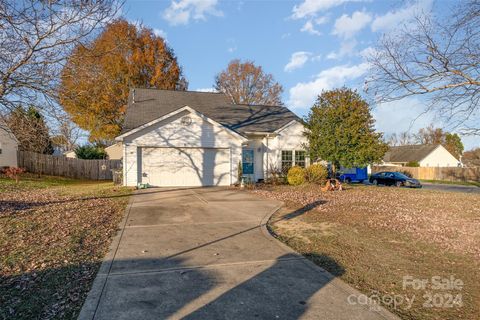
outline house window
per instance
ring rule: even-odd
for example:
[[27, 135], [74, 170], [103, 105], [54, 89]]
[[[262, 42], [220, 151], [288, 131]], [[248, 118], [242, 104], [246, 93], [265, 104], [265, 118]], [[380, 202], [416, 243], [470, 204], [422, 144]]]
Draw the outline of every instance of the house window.
[[293, 157], [292, 153], [294, 153], [290, 150], [282, 150], [281, 159], [281, 165], [282, 173], [286, 174], [291, 167], [292, 167], [293, 161]]
[[305, 156], [306, 152], [305, 151], [297, 150], [295, 152], [295, 165], [300, 167], [305, 168]]

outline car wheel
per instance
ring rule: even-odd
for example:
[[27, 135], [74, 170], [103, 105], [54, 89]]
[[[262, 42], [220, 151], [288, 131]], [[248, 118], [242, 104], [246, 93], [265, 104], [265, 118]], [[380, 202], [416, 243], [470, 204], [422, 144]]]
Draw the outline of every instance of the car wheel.
[[395, 187], [401, 187], [402, 186], [402, 182], [400, 181], [396, 181], [395, 185], [397, 186]]
[[351, 182], [351, 178], [346, 178], [345, 181], [345, 183], [350, 184]]
[[378, 181], [375, 179], [372, 181], [373, 185], [378, 186]]

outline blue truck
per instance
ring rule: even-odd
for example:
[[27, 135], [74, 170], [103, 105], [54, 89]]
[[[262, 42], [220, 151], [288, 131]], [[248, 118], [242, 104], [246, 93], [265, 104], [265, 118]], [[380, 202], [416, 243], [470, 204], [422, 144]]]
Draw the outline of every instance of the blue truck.
[[338, 173], [338, 179], [343, 182], [349, 183], [353, 182], [357, 182], [361, 183], [366, 180], [368, 180], [368, 174], [367, 167], [362, 167], [364, 168], [341, 168]]

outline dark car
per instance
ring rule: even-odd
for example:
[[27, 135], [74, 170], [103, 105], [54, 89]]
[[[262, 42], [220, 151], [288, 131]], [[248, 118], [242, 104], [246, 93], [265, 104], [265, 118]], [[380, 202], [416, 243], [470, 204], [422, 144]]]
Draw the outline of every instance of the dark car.
[[369, 179], [370, 183], [377, 185], [382, 185], [402, 187], [402, 186], [416, 188], [421, 188], [422, 186], [420, 182], [416, 179], [411, 178], [402, 173], [398, 172], [377, 172], [379, 173], [372, 174]]

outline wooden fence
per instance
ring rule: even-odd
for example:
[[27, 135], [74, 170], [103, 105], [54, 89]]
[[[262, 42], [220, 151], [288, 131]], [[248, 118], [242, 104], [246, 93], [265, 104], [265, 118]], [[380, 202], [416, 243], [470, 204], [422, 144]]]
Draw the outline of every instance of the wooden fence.
[[120, 169], [122, 165], [122, 160], [89, 160], [61, 157], [24, 151], [18, 151], [18, 166], [26, 169], [27, 172], [49, 175], [80, 179], [99, 180], [113, 180], [112, 169]]
[[373, 166], [372, 171], [373, 173], [381, 171], [405, 171], [411, 173], [413, 178], [424, 180], [433, 180], [456, 181], [473, 181], [480, 182], [480, 167], [463, 168], [451, 167], [408, 167], [386, 166]]

